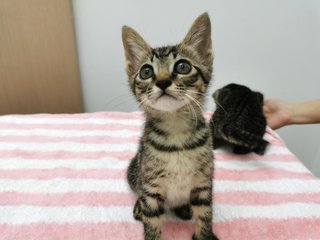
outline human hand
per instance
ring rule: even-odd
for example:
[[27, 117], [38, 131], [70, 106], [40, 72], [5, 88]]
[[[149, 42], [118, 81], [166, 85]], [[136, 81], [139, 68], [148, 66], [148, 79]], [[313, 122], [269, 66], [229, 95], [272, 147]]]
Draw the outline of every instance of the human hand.
[[265, 99], [263, 108], [265, 117], [266, 117], [267, 122], [268, 126], [272, 128], [273, 129], [277, 129], [289, 124], [290, 124], [290, 118], [292, 111], [292, 107], [291, 103], [288, 102], [283, 100], [275, 99]]

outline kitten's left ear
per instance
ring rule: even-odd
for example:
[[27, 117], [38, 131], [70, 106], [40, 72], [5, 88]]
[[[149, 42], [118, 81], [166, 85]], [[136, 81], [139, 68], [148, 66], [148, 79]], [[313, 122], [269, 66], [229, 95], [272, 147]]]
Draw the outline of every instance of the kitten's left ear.
[[211, 36], [211, 24], [210, 19], [208, 13], [204, 13], [198, 17], [194, 22], [192, 26], [186, 36], [182, 42], [182, 45], [186, 46], [190, 46], [191, 48], [195, 49], [197, 53], [201, 58], [206, 60], [208, 61], [212, 61], [213, 59], [212, 43]]

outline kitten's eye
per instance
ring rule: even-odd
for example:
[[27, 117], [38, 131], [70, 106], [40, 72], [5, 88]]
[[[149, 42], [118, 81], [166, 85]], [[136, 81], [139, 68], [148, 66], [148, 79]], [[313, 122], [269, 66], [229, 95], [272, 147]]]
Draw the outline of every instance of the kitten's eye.
[[188, 74], [191, 70], [191, 65], [188, 61], [184, 60], [180, 60], [177, 62], [176, 63], [174, 67], [175, 72], [179, 74]]
[[147, 64], [146, 64], [143, 66], [142, 67], [140, 71], [140, 78], [145, 80], [146, 79], [153, 77], [154, 74], [152, 66], [151, 66]]

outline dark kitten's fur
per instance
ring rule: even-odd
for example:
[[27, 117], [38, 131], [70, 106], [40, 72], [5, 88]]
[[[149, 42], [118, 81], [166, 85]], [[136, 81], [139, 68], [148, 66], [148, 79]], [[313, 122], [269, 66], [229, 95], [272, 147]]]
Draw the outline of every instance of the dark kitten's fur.
[[268, 142], [262, 139], [265, 132], [266, 124], [266, 120], [263, 114], [263, 96], [261, 93], [252, 91], [247, 87], [236, 84], [230, 84], [216, 91], [212, 94], [216, 104], [216, 109], [210, 121], [210, 126], [212, 131], [214, 148], [218, 148], [223, 143], [232, 144], [234, 153], [245, 154], [250, 152], [254, 152], [261, 155], [264, 154]]

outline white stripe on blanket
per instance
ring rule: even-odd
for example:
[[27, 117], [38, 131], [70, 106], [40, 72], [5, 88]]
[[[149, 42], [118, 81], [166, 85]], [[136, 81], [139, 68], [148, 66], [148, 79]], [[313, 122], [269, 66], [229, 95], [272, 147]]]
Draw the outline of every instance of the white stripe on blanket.
[[[103, 159], [97, 160], [71, 159], [59, 160], [39, 160], [35, 159], [29, 160], [14, 158], [0, 161], [0, 169], [52, 169], [60, 167], [64, 168], [75, 169], [125, 169], [129, 166], [129, 161], [116, 159], [117, 158], [108, 157]], [[302, 167], [300, 163], [294, 162], [284, 162], [261, 160], [253, 160], [244, 162], [239, 160], [229, 160], [225, 161], [217, 160], [215, 162], [215, 166], [222, 169], [235, 170], [255, 170], [267, 168], [270, 168], [300, 173], [309, 173], [308, 169]]]
[[[31, 206], [25, 206], [18, 207], [14, 206], [1, 206], [0, 209], [0, 224], [20, 224], [35, 223], [39, 222], [44, 223], [49, 223], [53, 222], [58, 223], [87, 222], [99, 223], [104, 222], [117, 222], [121, 221], [132, 222], [137, 222], [133, 219], [132, 206], [102, 207], [80, 206], [45, 207]], [[214, 210], [214, 222], [220, 222], [229, 221], [242, 218], [252, 218], [261, 219], [265, 218], [280, 219], [299, 217], [307, 218], [320, 217], [320, 204], [310, 203], [288, 203], [270, 206], [241, 206], [221, 204], [216, 204]]]
[[143, 122], [139, 119], [128, 119], [106, 118], [85, 118], [81, 119], [81, 118], [76, 119], [68, 118], [38, 118], [30, 117], [18, 118], [14, 116], [10, 116], [8, 117], [0, 118], [0, 123], [18, 124], [25, 125], [29, 124], [33, 125], [38, 124], [52, 125], [63, 124], [70, 124], [74, 125], [74, 124], [78, 125], [87, 124], [96, 124], [100, 125], [113, 124], [130, 125], [137, 126], [142, 126]]
[[[58, 178], [50, 180], [44, 180], [30, 179], [20, 180], [0, 179], [0, 191], [5, 191], [29, 193], [54, 193], [77, 192], [130, 192], [126, 179], [104, 179], [100, 180], [92, 179], [75, 179]], [[219, 180], [214, 181], [214, 190], [218, 192], [241, 191], [276, 193], [315, 193], [320, 191], [320, 183], [318, 180], [294, 179], [281, 179], [277, 180], [251, 181], [241, 181]]]
[[[70, 151], [79, 152], [84, 151], [88, 152], [107, 151], [119, 152], [132, 151], [137, 151], [138, 146], [136, 143], [126, 142], [119, 144], [103, 144], [105, 143], [97, 144], [91, 144], [72, 142], [65, 142], [61, 141], [56, 143], [35, 143], [37, 142], [31, 143], [24, 142], [6, 143], [0, 143], [0, 150], [16, 150], [39, 151]], [[273, 146], [268, 149], [268, 152], [266, 152], [266, 155], [280, 154], [290, 154], [290, 151], [286, 147], [278, 146]]]

